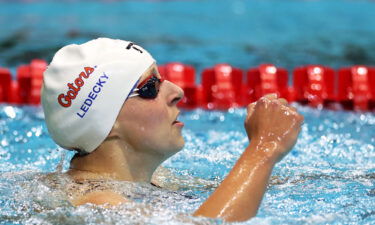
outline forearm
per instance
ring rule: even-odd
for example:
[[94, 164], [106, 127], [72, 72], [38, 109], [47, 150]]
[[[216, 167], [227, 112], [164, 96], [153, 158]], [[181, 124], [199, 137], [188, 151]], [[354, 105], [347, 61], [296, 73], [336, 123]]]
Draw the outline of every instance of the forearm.
[[214, 192], [200, 207], [193, 215], [215, 218], [220, 217], [227, 221], [243, 221], [255, 216], [267, 187], [268, 181], [275, 163], [275, 160], [267, 156], [268, 149], [263, 148], [272, 148], [273, 146], [267, 146], [259, 144], [259, 142], [253, 142], [250, 145], [241, 156], [229, 174]]

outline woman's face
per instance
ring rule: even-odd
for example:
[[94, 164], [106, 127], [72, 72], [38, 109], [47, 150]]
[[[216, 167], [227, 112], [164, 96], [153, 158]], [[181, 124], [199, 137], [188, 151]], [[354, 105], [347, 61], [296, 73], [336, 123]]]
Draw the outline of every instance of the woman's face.
[[[166, 158], [172, 155], [182, 149], [184, 145], [184, 140], [181, 133], [184, 124], [178, 121], [179, 110], [176, 105], [182, 98], [184, 94], [182, 89], [169, 81], [166, 80], [161, 83], [157, 97], [154, 99], [144, 99], [138, 96], [129, 98], [126, 100], [121, 110], [117, 119], [116, 124], [120, 130], [120, 134], [124, 140], [137, 151], [144, 151], [159, 154]], [[153, 64], [142, 76], [139, 82], [140, 83], [150, 76], [153, 72], [158, 78], [161, 78], [159, 73], [155, 64]]]

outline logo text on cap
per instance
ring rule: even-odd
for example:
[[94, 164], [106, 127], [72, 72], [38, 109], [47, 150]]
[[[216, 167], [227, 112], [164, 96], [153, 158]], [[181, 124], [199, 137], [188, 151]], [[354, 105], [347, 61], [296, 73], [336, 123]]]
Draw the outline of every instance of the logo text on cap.
[[98, 81], [95, 84], [92, 88], [92, 90], [88, 95], [88, 96], [84, 101], [80, 108], [80, 111], [76, 113], [80, 118], [84, 118], [84, 117], [92, 105], [94, 104], [95, 100], [98, 96], [104, 87], [104, 86], [107, 82], [109, 78], [104, 72], [103, 75], [99, 77]]
[[66, 94], [62, 93], [58, 95], [58, 98], [57, 98], [60, 105], [64, 107], [70, 107], [73, 99], [75, 99], [81, 89], [81, 88], [84, 84], [84, 82], [83, 78], [87, 79], [94, 71], [94, 68], [90, 67], [84, 67], [84, 71], [82, 71], [74, 81], [74, 83], [68, 83], [67, 85], [69, 89], [68, 90]]

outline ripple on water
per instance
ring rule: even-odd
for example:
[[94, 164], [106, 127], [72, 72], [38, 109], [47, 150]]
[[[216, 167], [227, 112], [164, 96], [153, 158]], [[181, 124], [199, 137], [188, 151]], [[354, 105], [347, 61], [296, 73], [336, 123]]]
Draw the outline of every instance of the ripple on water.
[[[39, 179], [44, 173], [54, 171], [61, 161], [63, 170], [68, 169], [68, 162], [74, 153], [62, 154], [63, 150], [59, 149], [49, 137], [40, 108], [5, 106], [0, 106], [0, 203], [3, 207], [0, 213], [0, 221], [8, 221], [12, 223], [61, 224], [80, 224], [84, 223], [107, 224], [134, 223], [163, 224], [221, 223], [218, 221], [193, 218], [187, 215], [195, 210], [218, 185], [232, 167], [248, 143], [246, 134], [243, 127], [243, 120], [246, 114], [246, 109], [233, 109], [227, 113], [198, 110], [183, 112], [179, 118], [186, 124], [183, 133], [186, 142], [185, 148], [162, 165], [170, 169], [170, 174], [159, 175], [160, 180], [167, 188], [161, 191], [144, 184], [133, 184], [139, 195], [139, 201], [124, 205], [117, 209], [109, 209], [89, 205], [73, 208], [62, 193], [47, 186]], [[305, 123], [296, 145], [292, 151], [275, 167], [270, 184], [257, 217], [244, 224], [369, 224], [375, 219], [374, 211], [375, 205], [374, 197], [375, 177], [375, 115], [370, 113], [359, 113], [318, 110], [295, 105], [305, 118]]]

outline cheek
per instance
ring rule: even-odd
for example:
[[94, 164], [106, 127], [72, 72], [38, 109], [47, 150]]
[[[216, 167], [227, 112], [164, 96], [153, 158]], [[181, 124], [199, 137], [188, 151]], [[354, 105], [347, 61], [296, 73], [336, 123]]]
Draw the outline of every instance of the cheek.
[[148, 148], [153, 147], [160, 148], [164, 141], [169, 135], [170, 131], [170, 123], [168, 114], [168, 110], [159, 103], [155, 102], [142, 102], [142, 104], [131, 106], [126, 110], [127, 112], [125, 116], [127, 121], [124, 127], [124, 132], [128, 138], [129, 143], [130, 141], [135, 146], [141, 145]]
[[164, 131], [164, 130], [167, 126], [169, 122], [168, 111], [164, 108], [159, 106], [161, 105], [155, 103], [153, 107], [151, 104], [147, 106], [149, 107], [144, 107], [145, 111], [143, 114], [142, 118], [139, 118], [140, 124], [144, 126], [146, 128], [151, 132], [152, 132], [156, 135], [159, 133]]

